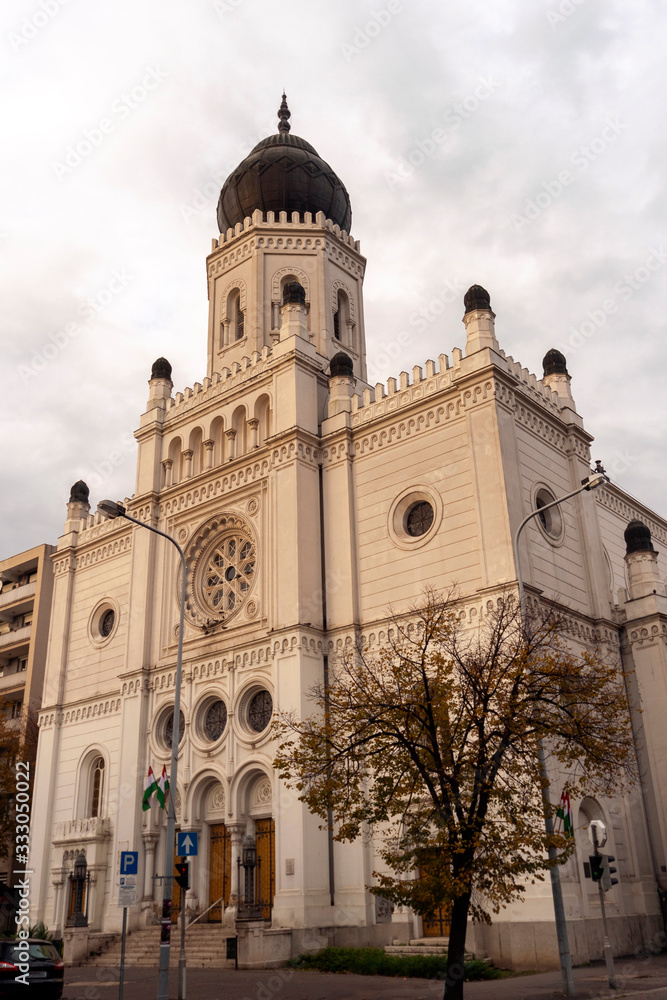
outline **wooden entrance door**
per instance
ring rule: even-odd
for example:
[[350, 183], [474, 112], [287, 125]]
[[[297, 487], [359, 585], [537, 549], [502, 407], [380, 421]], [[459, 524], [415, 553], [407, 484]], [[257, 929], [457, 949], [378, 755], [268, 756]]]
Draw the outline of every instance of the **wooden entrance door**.
[[231, 836], [224, 824], [210, 825], [210, 859], [209, 906], [217, 902], [216, 906], [209, 910], [208, 917], [209, 922], [220, 922], [222, 917], [222, 903], [218, 902], [222, 896], [225, 907], [229, 902], [231, 883], [231, 867], [232, 861]]
[[437, 910], [431, 918], [423, 917], [423, 932], [425, 937], [449, 937], [450, 932], [451, 914], [451, 907], [447, 906]]
[[261, 919], [270, 920], [275, 890], [275, 828], [274, 819], [258, 819], [255, 824], [256, 830], [256, 839], [257, 857], [260, 862], [259, 875], [259, 900], [261, 904]]

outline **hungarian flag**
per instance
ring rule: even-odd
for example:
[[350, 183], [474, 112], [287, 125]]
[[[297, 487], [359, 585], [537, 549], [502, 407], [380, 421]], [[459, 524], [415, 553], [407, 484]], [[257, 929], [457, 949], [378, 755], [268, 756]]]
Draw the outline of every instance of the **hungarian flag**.
[[558, 827], [562, 821], [562, 829], [565, 837], [574, 837], [574, 830], [571, 807], [569, 794], [564, 790], [562, 793], [560, 803], [556, 812], [559, 822]]
[[146, 779], [142, 803], [142, 808], [145, 812], [149, 809], [151, 804], [150, 800], [154, 794], [159, 792], [159, 787], [157, 779], [155, 777], [151, 766], [149, 766], [148, 774]]
[[156, 794], [160, 807], [164, 809], [169, 788], [169, 782], [166, 770], [166, 765], [163, 765], [163, 769], [162, 774], [157, 785]]

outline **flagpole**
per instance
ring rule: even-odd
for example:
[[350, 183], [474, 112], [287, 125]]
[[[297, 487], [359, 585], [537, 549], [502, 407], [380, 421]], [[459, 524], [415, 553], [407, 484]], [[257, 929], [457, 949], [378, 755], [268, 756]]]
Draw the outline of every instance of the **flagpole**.
[[[174, 701], [174, 715], [169, 782], [170, 790], [177, 787], [178, 750], [180, 739], [180, 705], [181, 695], [184, 617], [186, 594], [186, 561], [184, 551], [173, 537], [145, 522], [130, 516], [123, 505], [109, 500], [104, 500], [98, 503], [98, 509], [105, 517], [114, 518], [121, 517], [166, 539], [177, 549], [181, 564], [181, 593]], [[169, 975], [171, 932], [171, 917], [174, 873], [175, 799], [170, 793], [170, 807], [167, 811], [167, 824], [165, 854], [165, 871], [163, 881], [163, 896], [161, 922], [157, 1000], [169, 1000]]]

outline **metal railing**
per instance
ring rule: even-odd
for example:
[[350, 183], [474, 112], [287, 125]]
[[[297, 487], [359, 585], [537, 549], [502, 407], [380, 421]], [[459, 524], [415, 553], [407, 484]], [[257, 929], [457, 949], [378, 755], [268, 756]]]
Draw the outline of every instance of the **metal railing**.
[[200, 919], [204, 916], [212, 909], [222, 902], [225, 896], [222, 896], [212, 904], [204, 911], [187, 924], [186, 926], [191, 926]]

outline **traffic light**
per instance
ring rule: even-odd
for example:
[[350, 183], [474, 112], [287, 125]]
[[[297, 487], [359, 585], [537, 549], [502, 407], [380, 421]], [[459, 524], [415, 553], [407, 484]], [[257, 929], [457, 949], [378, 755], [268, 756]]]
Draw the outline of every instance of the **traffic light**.
[[591, 877], [594, 881], [600, 881], [603, 876], [603, 860], [604, 856], [600, 855], [593, 855], [589, 857]]
[[177, 862], [175, 866], [176, 872], [176, 881], [181, 888], [185, 890], [189, 889], [189, 866], [186, 860], [179, 862]]
[[618, 884], [618, 879], [611, 876], [617, 872], [616, 867], [612, 867], [610, 863], [616, 861], [615, 856], [609, 855], [602, 855], [602, 876], [601, 881], [603, 890], [606, 892], [610, 890], [613, 885]]

